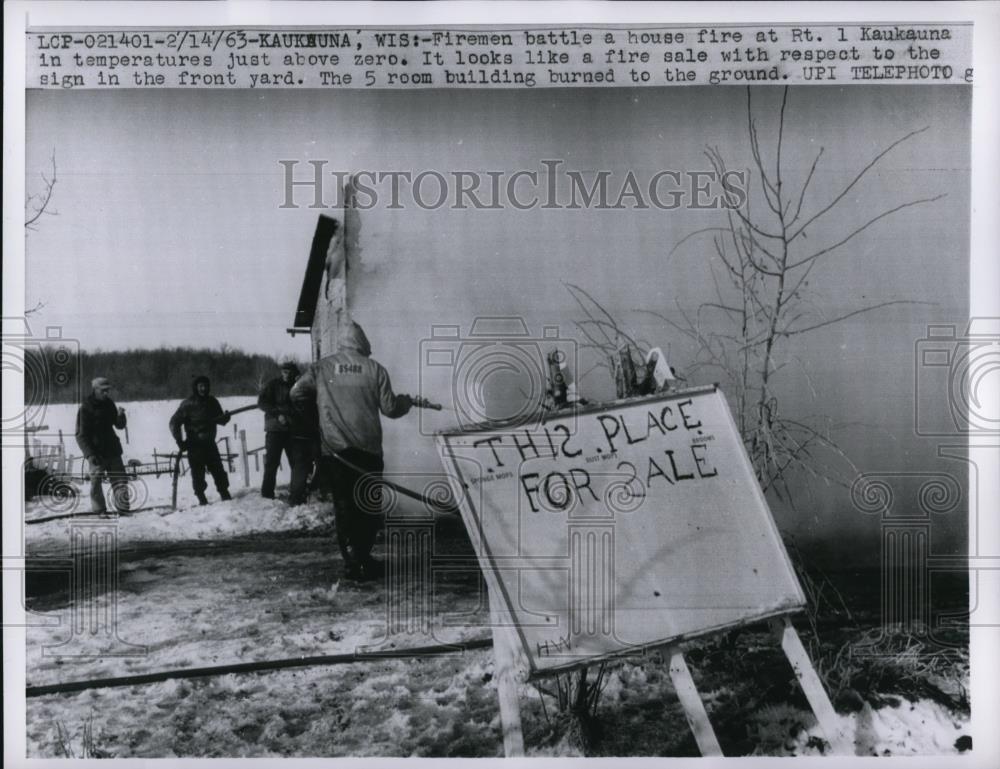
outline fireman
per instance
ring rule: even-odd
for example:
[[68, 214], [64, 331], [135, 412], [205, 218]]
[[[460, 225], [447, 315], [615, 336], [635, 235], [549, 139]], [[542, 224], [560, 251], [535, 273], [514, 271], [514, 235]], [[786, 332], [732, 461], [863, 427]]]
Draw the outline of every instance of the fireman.
[[353, 322], [347, 322], [339, 334], [337, 352], [316, 362], [292, 387], [290, 398], [305, 405], [314, 403], [318, 410], [321, 442], [320, 471], [333, 496], [338, 545], [345, 562], [348, 576], [355, 578], [371, 578], [378, 575], [379, 566], [370, 555], [381, 520], [381, 477], [383, 468], [381, 415], [395, 420], [408, 413], [414, 404], [409, 395], [394, 393], [386, 369], [371, 357], [371, 346], [361, 327]]

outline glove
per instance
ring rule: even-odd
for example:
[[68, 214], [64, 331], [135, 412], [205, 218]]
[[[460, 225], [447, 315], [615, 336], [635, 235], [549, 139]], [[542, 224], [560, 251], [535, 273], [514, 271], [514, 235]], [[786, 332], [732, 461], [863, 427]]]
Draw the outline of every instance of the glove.
[[409, 394], [401, 394], [397, 396], [397, 402], [401, 410], [405, 412], [410, 410], [414, 404], [414, 399]]
[[95, 456], [88, 457], [87, 460], [89, 464], [92, 469], [96, 470], [100, 469], [101, 465], [100, 457], [93, 455]]
[[179, 451], [183, 451], [187, 450], [188, 446], [188, 442], [184, 440], [177, 440], [177, 444]]
[[232, 416], [227, 411], [218, 420], [218, 424], [223, 425], [228, 424]]

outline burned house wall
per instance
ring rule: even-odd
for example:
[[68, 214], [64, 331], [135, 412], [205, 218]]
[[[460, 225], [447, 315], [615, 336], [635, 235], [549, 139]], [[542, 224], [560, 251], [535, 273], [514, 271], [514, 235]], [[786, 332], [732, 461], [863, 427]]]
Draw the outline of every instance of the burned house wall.
[[295, 321], [296, 326], [301, 329], [308, 328], [310, 336], [310, 357], [314, 362], [335, 352], [339, 329], [348, 317], [347, 300], [347, 258], [345, 242], [345, 218], [342, 213], [336, 217], [320, 215], [314, 235], [309, 260], [300, 295]]
[[336, 341], [341, 325], [347, 317], [346, 282], [342, 276], [327, 280], [325, 275], [324, 283], [319, 290], [320, 295], [317, 304], [311, 332], [311, 356], [314, 361], [332, 354], [336, 351]]
[[318, 294], [310, 332], [312, 360], [317, 360], [335, 353], [337, 349], [337, 339], [341, 325], [350, 319], [349, 300], [349, 267], [358, 264], [360, 257], [361, 218], [358, 210], [348, 203], [353, 197], [352, 183], [349, 179], [346, 186], [341, 192], [341, 199], [345, 201], [344, 207], [334, 219], [338, 225], [327, 248], [322, 280], [316, 290]]

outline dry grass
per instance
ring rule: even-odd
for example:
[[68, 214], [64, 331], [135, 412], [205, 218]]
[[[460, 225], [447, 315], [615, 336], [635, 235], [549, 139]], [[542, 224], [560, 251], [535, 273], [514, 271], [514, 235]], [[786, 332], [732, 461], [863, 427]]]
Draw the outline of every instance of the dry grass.
[[114, 754], [100, 747], [95, 739], [94, 730], [94, 716], [92, 712], [83, 724], [81, 729], [79, 750], [75, 750], [73, 736], [62, 720], [55, 721], [55, 756], [74, 759], [107, 758], [114, 757]]

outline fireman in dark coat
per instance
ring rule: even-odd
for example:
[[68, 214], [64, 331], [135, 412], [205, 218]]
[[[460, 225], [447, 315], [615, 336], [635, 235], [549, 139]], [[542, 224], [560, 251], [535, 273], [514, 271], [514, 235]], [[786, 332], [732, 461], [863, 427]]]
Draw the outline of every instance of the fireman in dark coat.
[[76, 422], [76, 439], [80, 450], [90, 465], [90, 494], [93, 513], [107, 515], [107, 507], [102, 488], [103, 477], [107, 475], [112, 487], [112, 494], [116, 510], [120, 513], [129, 513], [128, 481], [122, 459], [122, 445], [115, 431], [126, 427], [126, 416], [124, 410], [117, 407], [110, 397], [111, 384], [107, 378], [99, 377], [92, 380], [92, 392], [85, 398], [78, 411]]
[[193, 394], [183, 401], [170, 419], [170, 430], [181, 451], [187, 451], [193, 486], [199, 505], [207, 504], [205, 493], [207, 486], [205, 475], [206, 469], [211, 474], [221, 500], [231, 500], [228, 475], [223, 467], [216, 443], [217, 426], [229, 423], [230, 415], [223, 410], [218, 400], [210, 394], [210, 380], [205, 376], [197, 376], [192, 383]]
[[296, 505], [305, 501], [307, 481], [312, 461], [312, 448], [311, 431], [302, 410], [290, 398], [290, 391], [299, 375], [299, 370], [295, 363], [287, 362], [282, 364], [280, 377], [270, 380], [261, 390], [258, 399], [258, 407], [265, 413], [265, 459], [261, 493], [263, 498], [274, 499], [276, 476], [282, 453], [287, 457], [291, 474], [289, 504]]

